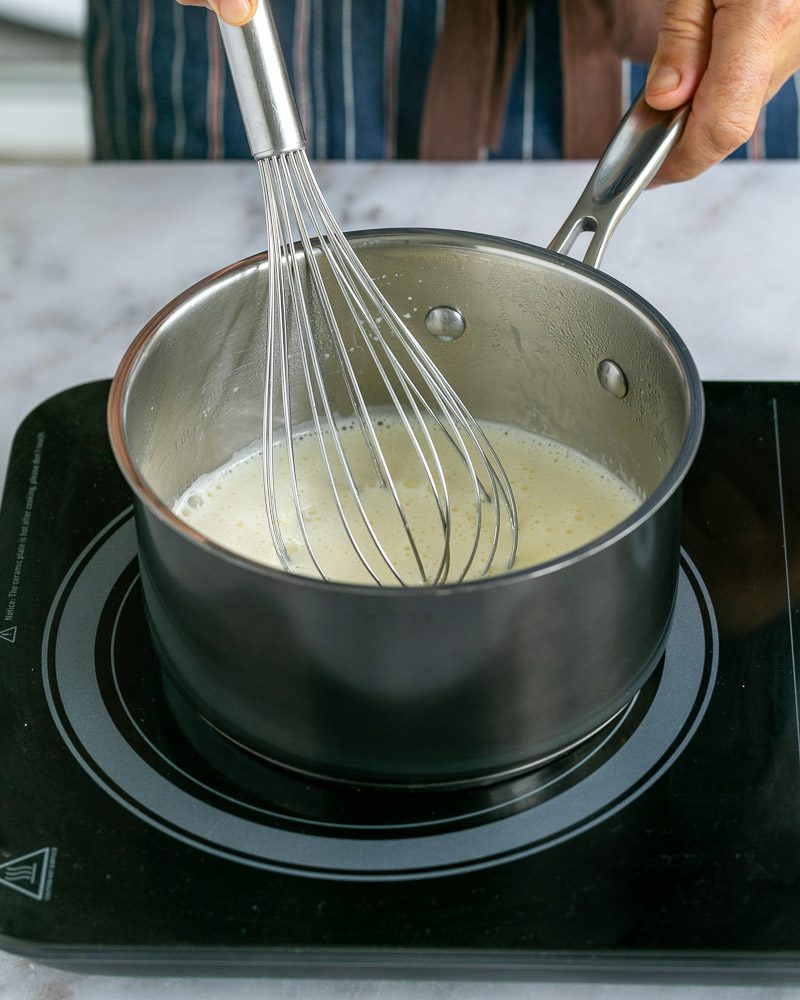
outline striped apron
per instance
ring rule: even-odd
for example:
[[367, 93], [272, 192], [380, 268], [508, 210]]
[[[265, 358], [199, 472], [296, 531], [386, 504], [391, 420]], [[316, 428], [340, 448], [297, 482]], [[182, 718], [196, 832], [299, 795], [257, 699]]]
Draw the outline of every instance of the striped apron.
[[[441, 130], [425, 118], [427, 84], [446, 22], [447, 0], [270, 0], [312, 156], [319, 159], [405, 159], [431, 155]], [[90, 0], [86, 51], [97, 159], [215, 159], [248, 157], [249, 152], [214, 16], [171, 0]], [[542, 159], [598, 155], [605, 138], [605, 124], [597, 136], [582, 136], [582, 131], [597, 124], [581, 66], [570, 65], [570, 33], [565, 29], [564, 4], [579, 1], [533, 0], [522, 7], [519, 35], [502, 93], [503, 114], [491, 144], [476, 146], [476, 155], [492, 159]], [[732, 156], [745, 158], [798, 157], [799, 73], [764, 109], [754, 136]], [[616, 121], [646, 77], [646, 64], [619, 55], [611, 93], [601, 104], [608, 122]], [[579, 39], [574, 51], [583, 53], [585, 39]], [[458, 67], [459, 53], [450, 58]], [[580, 0], [591, 5], [604, 0]]]

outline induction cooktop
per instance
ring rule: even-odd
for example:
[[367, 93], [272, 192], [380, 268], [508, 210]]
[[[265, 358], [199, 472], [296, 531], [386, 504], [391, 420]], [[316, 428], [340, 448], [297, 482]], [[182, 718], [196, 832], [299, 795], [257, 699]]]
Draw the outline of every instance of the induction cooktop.
[[722, 983], [800, 981], [800, 719], [797, 670], [798, 598], [800, 591], [800, 386], [787, 383], [708, 383], [704, 442], [684, 487], [683, 545], [677, 602], [665, 654], [653, 677], [623, 711], [568, 754], [524, 774], [479, 787], [393, 789], [316, 781], [249, 756], [225, 740], [194, 739], [192, 714], [165, 691], [144, 619], [130, 494], [113, 461], [105, 434], [106, 381], [75, 387], [43, 403], [20, 426], [12, 452], [0, 519], [0, 947], [58, 967], [91, 972], [356, 977], [682, 980]]

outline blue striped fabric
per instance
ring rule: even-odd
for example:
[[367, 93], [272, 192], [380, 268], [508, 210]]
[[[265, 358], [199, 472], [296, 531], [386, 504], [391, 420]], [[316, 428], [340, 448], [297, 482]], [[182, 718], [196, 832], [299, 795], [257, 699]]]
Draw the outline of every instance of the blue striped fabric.
[[[92, 96], [97, 159], [204, 159], [249, 157], [249, 151], [214, 18], [201, 10], [183, 7], [172, 0], [89, 0], [86, 58]], [[447, 0], [270, 0], [313, 157], [324, 159], [416, 158], [427, 75]], [[488, 156], [498, 159], [553, 159], [561, 157], [562, 104], [558, 0], [533, 0], [528, 14], [524, 43], [510, 88], [507, 116], [500, 146]], [[800, 74], [788, 81], [764, 111], [754, 137], [732, 156], [797, 158]], [[625, 63], [619, 112], [644, 82], [646, 66]]]
[[768, 158], [796, 158], [800, 153], [798, 149], [800, 142], [800, 72], [784, 85], [779, 93], [762, 112], [762, 118], [764, 122], [764, 156]]

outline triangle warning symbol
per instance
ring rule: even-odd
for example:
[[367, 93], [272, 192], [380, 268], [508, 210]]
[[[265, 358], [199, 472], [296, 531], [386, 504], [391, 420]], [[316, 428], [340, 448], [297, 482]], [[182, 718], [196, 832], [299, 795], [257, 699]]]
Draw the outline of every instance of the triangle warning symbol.
[[45, 898], [48, 871], [50, 867], [51, 848], [44, 848], [13, 859], [0, 865], [0, 885], [14, 890], [39, 901]]
[[17, 626], [16, 625], [0, 631], [0, 639], [1, 639], [13, 644], [15, 642], [17, 630]]

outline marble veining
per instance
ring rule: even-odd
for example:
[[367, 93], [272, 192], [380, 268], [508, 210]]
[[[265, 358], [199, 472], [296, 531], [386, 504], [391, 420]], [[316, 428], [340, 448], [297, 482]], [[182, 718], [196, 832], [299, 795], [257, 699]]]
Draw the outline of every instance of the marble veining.
[[[0, 168], [0, 203], [5, 221], [0, 234], [0, 300], [2, 307], [0, 386], [0, 467], [5, 468], [10, 433], [30, 408], [53, 392], [86, 379], [109, 376], [134, 333], [162, 305], [201, 276], [264, 246], [264, 223], [256, 172], [250, 163], [202, 164]], [[795, 333], [800, 291], [795, 275], [795, 235], [800, 219], [800, 164], [726, 164], [691, 183], [646, 193], [635, 206], [611, 242], [603, 267], [642, 295], [667, 316], [690, 347], [704, 378], [800, 378], [800, 341]], [[403, 226], [430, 226], [485, 232], [539, 244], [547, 243], [589, 176], [588, 164], [325, 164], [318, 166], [320, 183], [345, 229]]]
[[[254, 166], [248, 163], [124, 164], [71, 167], [0, 167], [0, 309], [0, 483], [4, 477], [12, 432], [27, 412], [48, 395], [82, 381], [110, 376], [129, 341], [156, 310], [195, 281], [227, 263], [260, 250], [265, 242], [260, 190]], [[642, 295], [670, 320], [689, 347], [704, 378], [800, 379], [800, 340], [795, 329], [800, 307], [800, 284], [796, 279], [796, 233], [800, 227], [800, 164], [724, 164], [693, 182], [646, 193], [620, 225], [605, 259], [603, 268]], [[589, 176], [591, 166], [583, 163], [433, 164], [326, 164], [318, 165], [319, 182], [345, 229], [430, 226], [483, 232], [543, 245], [550, 240]]]

